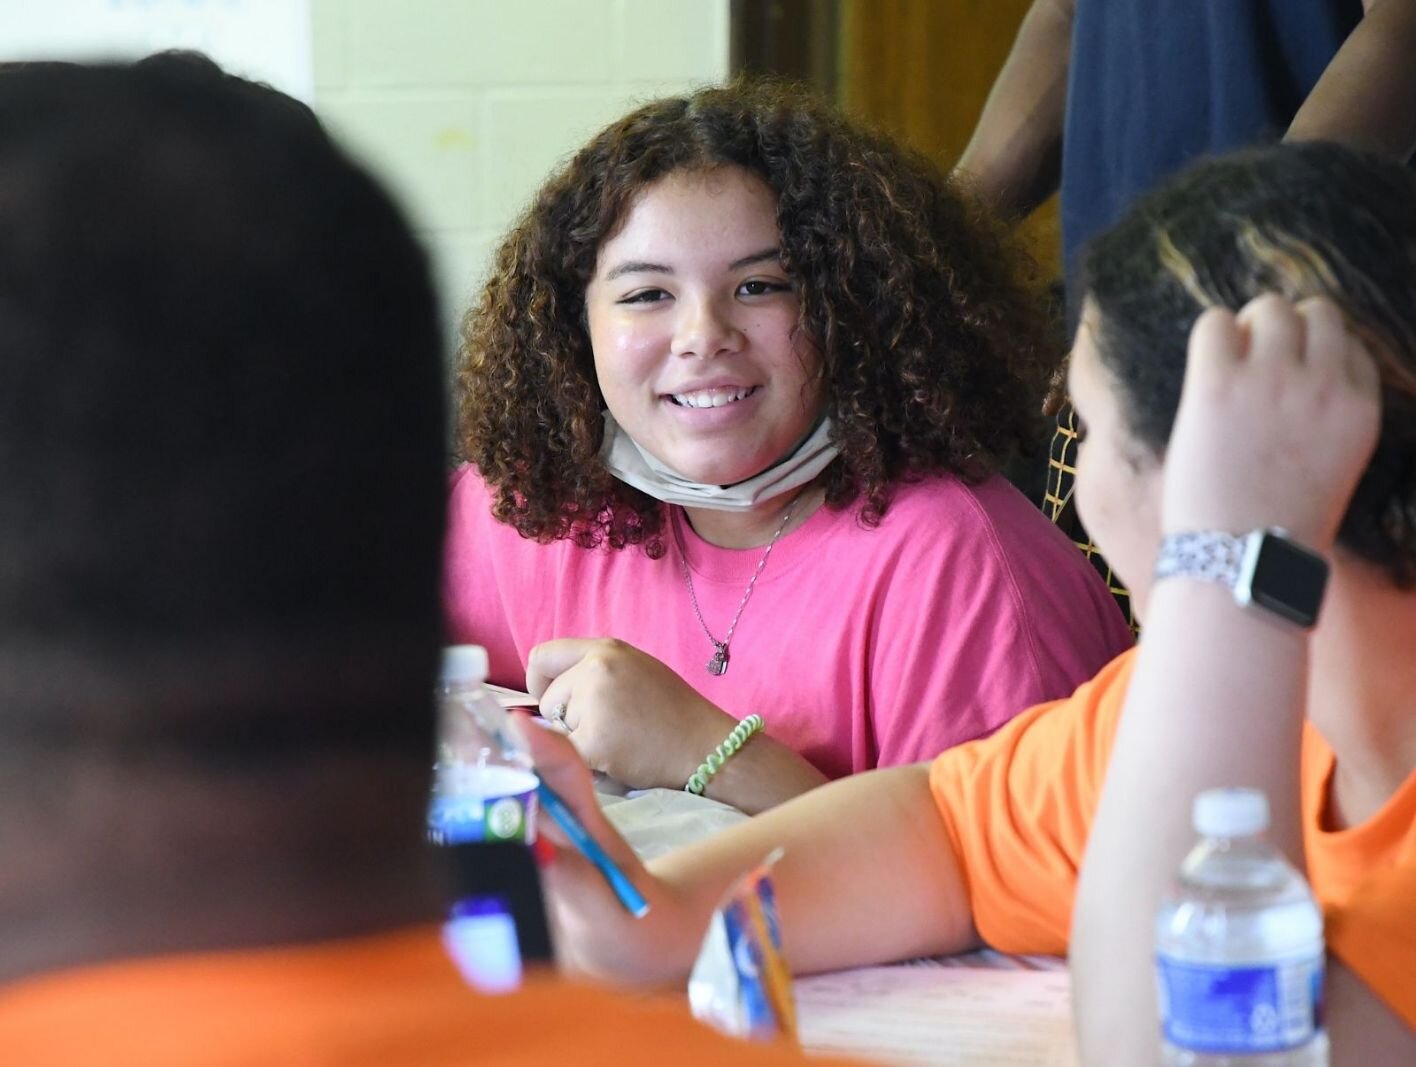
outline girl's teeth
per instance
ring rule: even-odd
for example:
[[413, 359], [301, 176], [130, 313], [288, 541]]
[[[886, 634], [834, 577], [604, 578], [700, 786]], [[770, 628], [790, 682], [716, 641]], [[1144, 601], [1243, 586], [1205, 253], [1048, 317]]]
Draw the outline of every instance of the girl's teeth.
[[702, 392], [690, 394], [674, 394], [673, 399], [678, 405], [694, 408], [700, 408], [721, 407], [745, 398], [752, 390], [751, 388], [735, 391], [720, 391]]

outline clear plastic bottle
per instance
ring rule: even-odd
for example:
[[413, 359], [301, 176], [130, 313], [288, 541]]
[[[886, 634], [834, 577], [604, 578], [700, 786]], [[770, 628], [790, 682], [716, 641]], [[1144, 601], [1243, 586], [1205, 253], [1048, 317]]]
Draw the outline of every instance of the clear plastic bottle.
[[1322, 915], [1303, 876], [1261, 836], [1269, 824], [1268, 804], [1263, 792], [1247, 789], [1219, 789], [1202, 792], [1194, 802], [1194, 826], [1201, 839], [1184, 861], [1170, 895], [1162, 902], [1155, 929], [1158, 984], [1164, 1063], [1177, 1067], [1326, 1067], [1328, 1044], [1321, 1017], [1324, 952]]
[[439, 752], [428, 818], [428, 836], [433, 843], [446, 845], [485, 841], [515, 841], [529, 844], [535, 841], [536, 793], [538, 778], [523, 762], [502, 755], [502, 746], [489, 734], [485, 724], [498, 722], [503, 717], [499, 708], [490, 716], [476, 714], [478, 703], [495, 701], [484, 689], [488, 667], [487, 653], [480, 646], [464, 645], [444, 649], [439, 695], [440, 705]]

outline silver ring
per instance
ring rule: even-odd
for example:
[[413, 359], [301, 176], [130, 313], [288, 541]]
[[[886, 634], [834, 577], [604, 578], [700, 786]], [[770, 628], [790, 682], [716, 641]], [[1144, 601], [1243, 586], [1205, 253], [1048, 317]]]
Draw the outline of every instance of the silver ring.
[[563, 723], [566, 714], [568, 710], [568, 705], [564, 702], [559, 702], [552, 706], [547, 713], [547, 717], [551, 720], [558, 723]]

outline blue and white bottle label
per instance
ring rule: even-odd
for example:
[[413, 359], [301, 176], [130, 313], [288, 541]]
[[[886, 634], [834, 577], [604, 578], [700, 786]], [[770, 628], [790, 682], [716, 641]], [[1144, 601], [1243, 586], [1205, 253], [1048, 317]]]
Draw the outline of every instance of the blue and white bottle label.
[[451, 776], [453, 789], [434, 797], [429, 809], [428, 826], [429, 839], [435, 844], [448, 845], [486, 841], [519, 841], [529, 844], [535, 841], [536, 790], [539, 780], [530, 772], [502, 766], [477, 767], [473, 766]]
[[1322, 1028], [1321, 1004], [1324, 964], [1322, 955], [1252, 965], [1203, 963], [1157, 956], [1160, 1015], [1165, 1041], [1175, 1047], [1203, 1053], [1240, 1054], [1275, 1052], [1301, 1047], [1315, 1038]]

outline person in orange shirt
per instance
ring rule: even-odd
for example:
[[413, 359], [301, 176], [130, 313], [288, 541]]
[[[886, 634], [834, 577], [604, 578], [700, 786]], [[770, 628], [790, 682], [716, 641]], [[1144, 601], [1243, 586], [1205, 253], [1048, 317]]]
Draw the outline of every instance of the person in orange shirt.
[[[1270, 838], [1307, 872], [1325, 912], [1329, 956], [1326, 1013], [1334, 1063], [1416, 1063], [1416, 525], [1416, 174], [1394, 163], [1329, 144], [1278, 146], [1203, 162], [1152, 193], [1094, 245], [1087, 260], [1084, 313], [1070, 361], [1070, 393], [1087, 429], [1076, 476], [1082, 516], [1145, 610], [1146, 638], [1067, 699], [1029, 710], [988, 738], [945, 752], [934, 763], [867, 773], [834, 783], [643, 869], [591, 809], [587, 775], [564, 740], [528, 729], [543, 776], [577, 804], [654, 905], [642, 923], [624, 922], [577, 858], [561, 853], [545, 879], [566, 965], [620, 981], [665, 982], [689, 966], [705, 916], [727, 880], [774, 847], [786, 848], [774, 872], [788, 962], [801, 973], [993, 946], [1011, 952], [1070, 953], [1081, 1058], [1090, 1065], [1155, 1063], [1160, 1045], [1152, 955], [1152, 925], [1159, 900], [1192, 841], [1191, 799], [1218, 784], [1262, 788], [1274, 811]], [[1254, 530], [1264, 558], [1288, 564], [1276, 574], [1245, 562], [1239, 551]], [[1325, 599], [1310, 580], [1327, 569]], [[1247, 577], [1252, 603], [1236, 594]]]
[[424, 256], [389, 197], [335, 148], [304, 105], [189, 56], [162, 56], [130, 66], [14, 65], [0, 68], [0, 873], [0, 1064], [393, 1064], [798, 1063], [797, 1052], [730, 1041], [693, 1022], [681, 1004], [643, 1003], [539, 977], [524, 991], [495, 999], [473, 995], [442, 951], [436, 922], [442, 909], [422, 834], [434, 737], [433, 688], [442, 633], [439, 582], [446, 491], [441, 329]]

